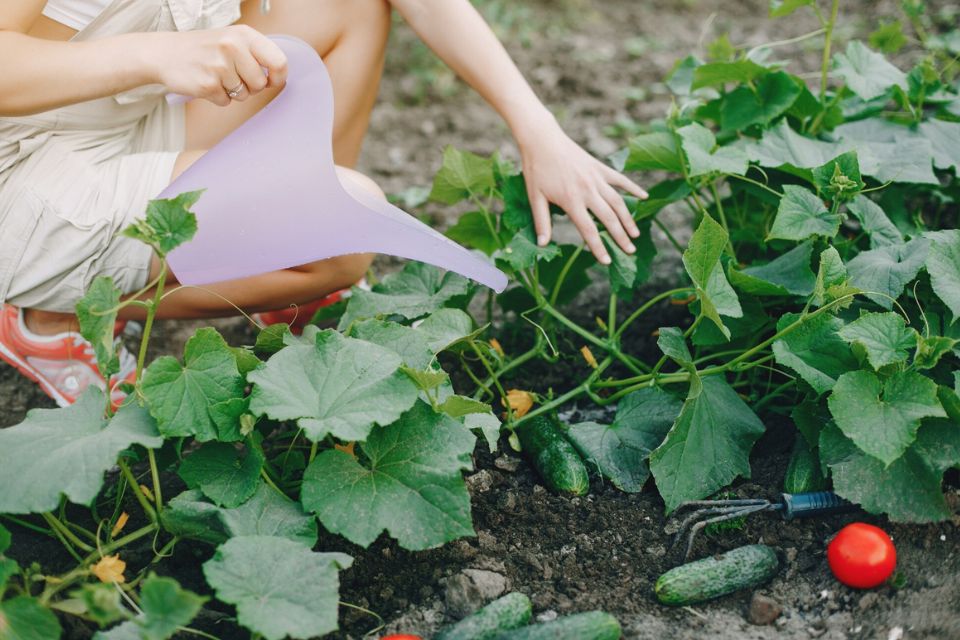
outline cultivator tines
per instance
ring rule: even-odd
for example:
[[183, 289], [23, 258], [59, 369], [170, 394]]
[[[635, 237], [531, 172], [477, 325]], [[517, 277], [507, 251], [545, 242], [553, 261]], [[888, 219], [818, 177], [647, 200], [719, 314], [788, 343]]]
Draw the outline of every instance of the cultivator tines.
[[696, 536], [707, 526], [766, 511], [778, 511], [786, 521], [798, 517], [825, 516], [854, 510], [856, 506], [833, 493], [821, 492], [794, 494], [782, 494], [777, 502], [764, 499], [731, 499], [691, 501], [680, 504], [674, 514], [694, 508], [694, 511], [681, 520], [672, 548], [676, 547], [689, 529], [684, 559], [688, 559], [692, 551]]

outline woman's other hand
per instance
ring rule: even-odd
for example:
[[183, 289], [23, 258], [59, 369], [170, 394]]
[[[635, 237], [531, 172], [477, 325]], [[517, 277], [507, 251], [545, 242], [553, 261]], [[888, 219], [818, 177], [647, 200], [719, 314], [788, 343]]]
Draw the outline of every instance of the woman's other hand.
[[228, 106], [232, 100], [242, 101], [268, 88], [284, 86], [287, 76], [287, 57], [276, 43], [252, 28], [240, 24], [221, 29], [191, 32], [158, 34], [155, 40], [156, 50], [150, 53], [158, 66], [156, 73], [157, 80], [174, 93], [207, 100], [219, 106]]
[[648, 194], [637, 184], [592, 156], [565, 134], [551, 115], [535, 119], [532, 127], [516, 132], [539, 245], [543, 246], [549, 242], [552, 233], [549, 203], [556, 204], [567, 213], [595, 257], [605, 265], [612, 261], [602, 240], [594, 217], [603, 225], [620, 248], [629, 254], [635, 253], [636, 249], [631, 239], [639, 237], [639, 230], [618, 189], [642, 199]]

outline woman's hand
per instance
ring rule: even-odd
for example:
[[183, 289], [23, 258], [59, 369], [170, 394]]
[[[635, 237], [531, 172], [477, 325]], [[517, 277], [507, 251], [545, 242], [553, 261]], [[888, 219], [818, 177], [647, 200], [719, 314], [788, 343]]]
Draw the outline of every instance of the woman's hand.
[[[158, 34], [154, 42], [157, 49], [152, 57], [159, 65], [155, 72], [158, 82], [165, 85], [171, 92], [197, 98], [202, 98], [221, 106], [228, 106], [232, 100], [243, 101], [269, 87], [280, 87], [285, 83], [287, 75], [287, 56], [273, 41], [250, 27], [237, 25], [221, 29], [191, 32]], [[235, 95], [227, 95], [234, 90], [239, 92]]]
[[548, 115], [538, 119], [533, 129], [525, 127], [517, 136], [520, 147], [525, 178], [539, 244], [543, 246], [549, 242], [552, 233], [549, 206], [551, 202], [561, 207], [569, 216], [595, 257], [603, 264], [609, 264], [611, 260], [590, 212], [601, 222], [621, 249], [632, 255], [636, 250], [630, 238], [639, 237], [639, 230], [617, 188], [644, 200], [648, 195], [643, 189], [624, 176], [593, 157], [566, 135], [552, 117]]

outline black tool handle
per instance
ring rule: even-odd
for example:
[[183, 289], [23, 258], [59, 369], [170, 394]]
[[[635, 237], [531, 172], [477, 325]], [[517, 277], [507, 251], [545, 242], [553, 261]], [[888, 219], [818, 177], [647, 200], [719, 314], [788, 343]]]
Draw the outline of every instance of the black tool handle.
[[826, 491], [795, 494], [781, 493], [782, 516], [786, 520], [791, 520], [800, 517], [809, 517], [830, 515], [848, 512], [857, 509], [857, 505], [851, 503], [832, 492]]

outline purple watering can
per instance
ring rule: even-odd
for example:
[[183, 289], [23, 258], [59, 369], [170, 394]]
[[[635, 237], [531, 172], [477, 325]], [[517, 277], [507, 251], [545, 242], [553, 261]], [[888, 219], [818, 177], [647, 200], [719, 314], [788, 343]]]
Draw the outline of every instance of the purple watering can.
[[500, 292], [507, 286], [507, 276], [492, 265], [396, 207], [354, 187], [345, 188], [336, 175], [332, 147], [334, 109], [332, 83], [318, 54], [307, 43], [289, 36], [271, 36], [288, 55], [289, 75], [286, 87], [273, 101], [214, 147], [172, 183], [159, 197], [168, 198], [187, 191], [207, 189], [195, 208], [200, 228], [192, 241], [174, 250], [168, 257], [171, 269], [183, 285], [203, 285], [302, 265], [318, 260], [355, 253], [380, 253], [416, 260], [456, 272]]

